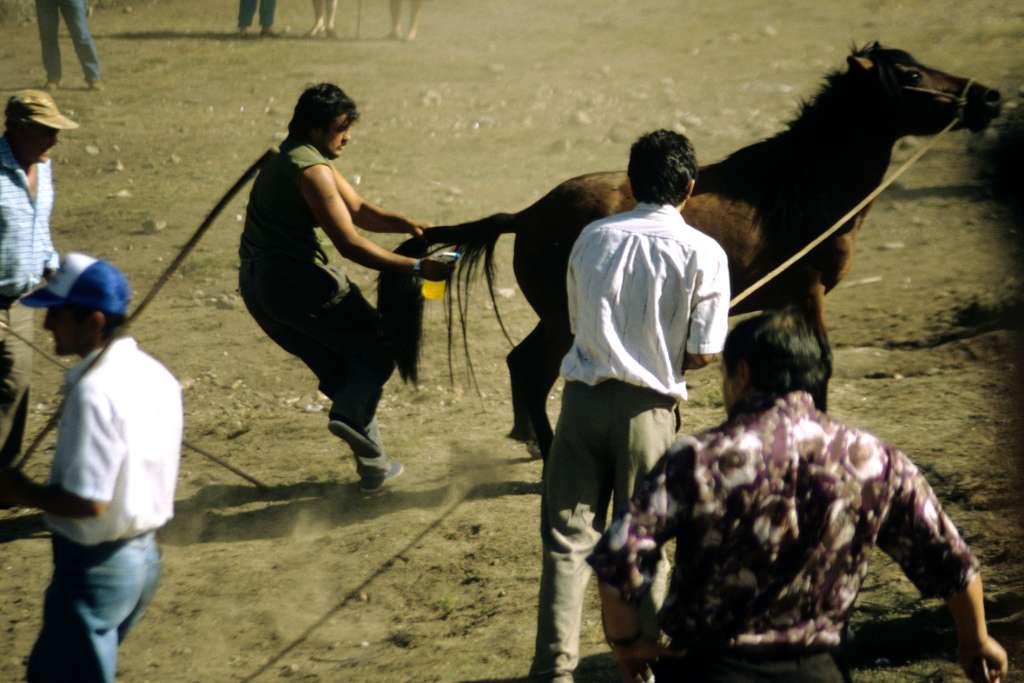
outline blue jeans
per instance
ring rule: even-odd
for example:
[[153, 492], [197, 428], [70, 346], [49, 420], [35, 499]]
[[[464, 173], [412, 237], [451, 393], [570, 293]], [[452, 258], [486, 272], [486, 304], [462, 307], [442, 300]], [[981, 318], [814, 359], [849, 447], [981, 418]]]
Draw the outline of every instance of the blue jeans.
[[84, 683], [109, 683], [115, 680], [118, 647], [141, 615], [155, 593], [160, 575], [160, 557], [154, 531], [133, 539], [90, 546], [80, 545], [55, 534], [53, 538], [54, 574], [45, 596], [42, 629], [29, 658], [27, 678], [30, 683], [73, 681]]
[[62, 72], [58, 32], [59, 15], [63, 16], [87, 81], [91, 82], [101, 80], [100, 66], [95, 44], [90, 32], [86, 15], [85, 0], [36, 0], [36, 11], [44, 66], [47, 74], [47, 80], [57, 82], [61, 80]]
[[[257, 0], [240, 0], [238, 26], [241, 28], [248, 28], [252, 23], [256, 10]], [[277, 0], [259, 0], [260, 20], [260, 24], [263, 29], [269, 29], [273, 24]]]

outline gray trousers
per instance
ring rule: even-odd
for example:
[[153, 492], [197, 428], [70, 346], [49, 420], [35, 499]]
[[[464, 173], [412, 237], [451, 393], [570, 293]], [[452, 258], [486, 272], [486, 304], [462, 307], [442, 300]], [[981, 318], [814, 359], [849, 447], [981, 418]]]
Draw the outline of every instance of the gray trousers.
[[[32, 364], [32, 349], [12, 335], [0, 325], [0, 467], [11, 465], [20, 454], [26, 425], [29, 396], [29, 386]], [[0, 309], [0, 320], [12, 330], [28, 340], [33, 340], [33, 310], [12, 301], [9, 309]]]
[[[543, 557], [534, 658], [530, 677], [540, 680], [571, 681], [578, 662], [580, 629], [584, 596], [592, 570], [585, 561], [603, 534], [612, 494], [617, 510], [626, 507], [636, 481], [649, 472], [674, 440], [676, 430], [675, 399], [656, 392], [616, 381], [606, 381], [592, 387], [578, 382], [567, 382], [551, 451], [545, 466], [541, 516]], [[657, 568], [654, 587], [641, 606], [644, 633], [653, 638], [658, 636], [656, 613], [666, 594], [669, 565], [663, 556]]]
[[384, 385], [394, 370], [393, 355], [382, 331], [377, 311], [363, 296], [359, 288], [338, 272], [319, 265], [281, 258], [259, 258], [242, 260], [239, 278], [240, 292], [249, 311], [264, 332], [285, 350], [301, 359], [317, 375], [320, 391], [332, 399], [331, 419], [340, 419], [359, 429], [384, 452], [375, 416]]

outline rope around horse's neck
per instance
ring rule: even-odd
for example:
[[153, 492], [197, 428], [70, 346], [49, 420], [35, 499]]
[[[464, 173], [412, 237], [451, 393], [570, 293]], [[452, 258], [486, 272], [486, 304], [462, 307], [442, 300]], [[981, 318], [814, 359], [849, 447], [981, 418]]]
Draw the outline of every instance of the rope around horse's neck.
[[[777, 267], [748, 287], [730, 301], [730, 309], [737, 305], [774, 278], [831, 236], [873, 200], [937, 143], [941, 137], [956, 125], [961, 119], [957, 116], [869, 194], [839, 219], [828, 229]], [[968, 81], [964, 89], [964, 97], [972, 82]]]

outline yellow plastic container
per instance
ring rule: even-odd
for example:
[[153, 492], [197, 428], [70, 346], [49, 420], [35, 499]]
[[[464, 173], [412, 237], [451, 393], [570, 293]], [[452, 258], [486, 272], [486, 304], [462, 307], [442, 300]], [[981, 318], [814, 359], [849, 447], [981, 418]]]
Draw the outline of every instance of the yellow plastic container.
[[[436, 281], [424, 279], [422, 283], [421, 290], [422, 296], [428, 300], [438, 300], [444, 297], [446, 286], [446, 280]], [[459, 252], [441, 252], [433, 254], [430, 258], [440, 261], [451, 262], [458, 260], [459, 256]]]
[[423, 280], [421, 291], [423, 298], [430, 300], [438, 300], [443, 298], [446, 287], [446, 281], [441, 281]]

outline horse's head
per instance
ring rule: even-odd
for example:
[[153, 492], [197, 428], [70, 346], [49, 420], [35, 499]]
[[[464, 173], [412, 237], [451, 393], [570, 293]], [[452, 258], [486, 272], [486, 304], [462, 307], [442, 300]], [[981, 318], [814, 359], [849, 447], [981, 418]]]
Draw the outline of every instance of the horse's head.
[[922, 65], [909, 54], [901, 50], [884, 48], [876, 42], [855, 51], [848, 58], [849, 74], [868, 82], [873, 93], [880, 94], [884, 103], [880, 112], [884, 125], [897, 135], [924, 135], [937, 133], [953, 120], [957, 121], [956, 128], [968, 128], [973, 131], [982, 130], [1000, 113], [1001, 95], [998, 91], [966, 78], [956, 76]]

